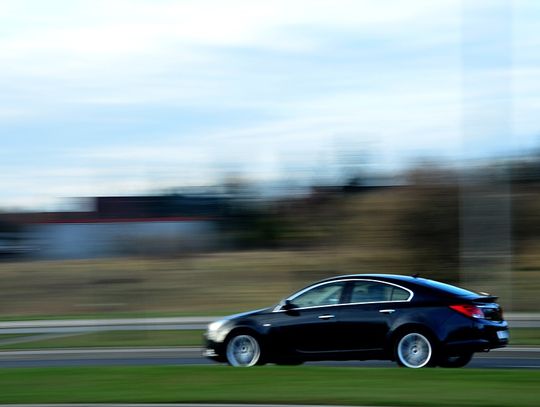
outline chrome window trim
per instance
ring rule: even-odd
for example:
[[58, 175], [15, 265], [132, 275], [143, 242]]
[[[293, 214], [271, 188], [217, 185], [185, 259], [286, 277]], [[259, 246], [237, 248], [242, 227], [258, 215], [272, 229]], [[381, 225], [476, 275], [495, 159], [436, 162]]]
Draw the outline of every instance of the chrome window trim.
[[[362, 281], [373, 282], [390, 285], [406, 291], [410, 294], [408, 299], [404, 300], [377, 301], [365, 302], [351, 302], [336, 304], [321, 305], [315, 306], [294, 308], [294, 310], [300, 310], [331, 307], [352, 305], [371, 304], [378, 304], [399, 303], [410, 302], [414, 296], [414, 292], [407, 288], [391, 282], [384, 281], [368, 278], [350, 278], [346, 279], [326, 281], [315, 284], [316, 285], [309, 286], [293, 294], [284, 300], [292, 300], [302, 294], [310, 290], [327, 284], [356, 281]], [[282, 305], [278, 304], [271, 312], [286, 312], [280, 308]]]

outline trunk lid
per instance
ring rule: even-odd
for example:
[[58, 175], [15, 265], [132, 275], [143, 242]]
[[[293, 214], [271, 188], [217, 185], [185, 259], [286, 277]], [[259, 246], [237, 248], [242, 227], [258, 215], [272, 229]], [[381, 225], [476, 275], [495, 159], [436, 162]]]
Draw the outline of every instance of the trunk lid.
[[484, 295], [471, 299], [472, 303], [483, 311], [484, 315], [484, 319], [488, 320], [497, 321], [499, 322], [504, 320], [503, 316], [503, 312], [502, 308], [496, 301], [498, 297], [490, 295]]

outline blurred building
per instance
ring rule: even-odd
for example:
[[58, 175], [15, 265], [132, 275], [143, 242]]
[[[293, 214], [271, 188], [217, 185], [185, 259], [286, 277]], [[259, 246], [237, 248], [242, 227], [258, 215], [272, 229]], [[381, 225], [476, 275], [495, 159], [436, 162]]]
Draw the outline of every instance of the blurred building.
[[13, 214], [6, 216], [13, 223], [21, 225], [18, 234], [20, 242], [24, 241], [25, 255], [37, 259], [65, 259], [110, 257], [130, 255], [177, 255], [188, 252], [214, 249], [219, 246], [218, 222], [226, 210], [226, 203], [222, 198], [209, 196], [196, 196], [170, 195], [163, 196], [99, 197], [93, 199], [95, 210], [87, 212], [57, 212], [22, 214]]

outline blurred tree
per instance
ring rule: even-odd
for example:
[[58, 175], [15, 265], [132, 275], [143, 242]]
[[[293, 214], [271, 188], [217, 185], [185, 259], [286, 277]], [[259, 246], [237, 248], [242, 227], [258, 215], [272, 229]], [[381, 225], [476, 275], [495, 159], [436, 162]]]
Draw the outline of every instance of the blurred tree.
[[403, 208], [401, 220], [402, 241], [410, 253], [411, 268], [422, 275], [450, 282], [459, 282], [460, 255], [459, 190], [457, 186], [450, 185], [446, 186], [436, 186], [419, 186], [411, 187], [409, 191], [411, 199], [409, 206]]

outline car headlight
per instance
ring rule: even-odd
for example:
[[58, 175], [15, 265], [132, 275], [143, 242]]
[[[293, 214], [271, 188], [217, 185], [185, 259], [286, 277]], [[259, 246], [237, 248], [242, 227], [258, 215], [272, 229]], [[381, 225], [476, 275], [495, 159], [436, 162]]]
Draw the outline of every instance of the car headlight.
[[225, 323], [227, 321], [223, 320], [218, 320], [208, 325], [206, 335], [208, 339], [214, 341], [218, 342], [222, 342], [226, 336], [226, 332], [225, 331], [221, 329]]

